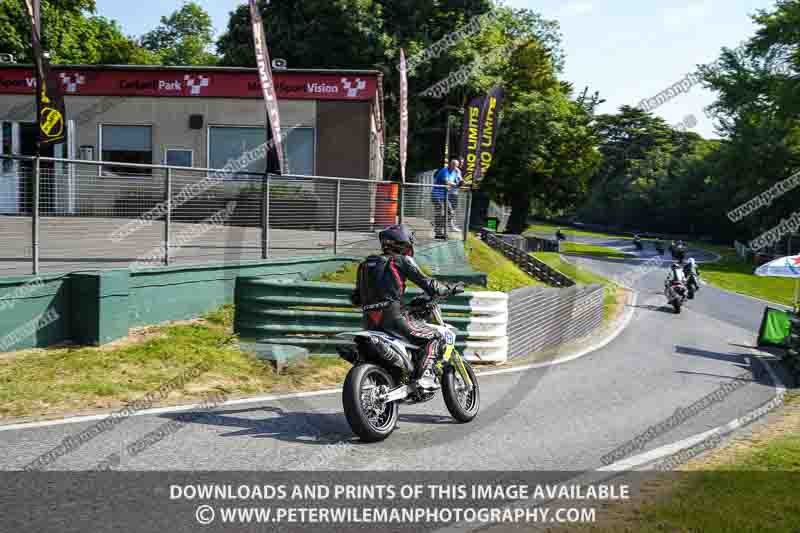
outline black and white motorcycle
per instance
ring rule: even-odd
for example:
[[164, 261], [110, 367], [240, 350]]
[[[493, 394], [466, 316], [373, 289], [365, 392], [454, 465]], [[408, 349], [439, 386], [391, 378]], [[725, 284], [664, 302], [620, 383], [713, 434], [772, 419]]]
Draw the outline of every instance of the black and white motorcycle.
[[688, 294], [686, 284], [680, 281], [672, 280], [665, 283], [665, 295], [669, 304], [673, 306], [676, 314], [680, 314], [682, 306], [685, 302]]
[[[378, 331], [365, 330], [354, 332], [341, 333], [337, 335], [354, 341], [355, 347], [338, 348], [339, 355], [353, 365], [346, 378], [342, 393], [342, 401], [346, 418], [351, 428], [363, 441], [374, 442], [386, 439], [396, 428], [400, 403], [412, 404], [428, 402], [436, 396], [436, 392], [425, 391], [415, 386], [413, 379], [414, 373], [414, 352], [420, 348], [392, 335]], [[436, 378], [440, 384], [446, 406], [452, 417], [459, 422], [465, 423], [473, 420], [478, 413], [480, 405], [480, 394], [478, 382], [471, 366], [455, 348], [456, 335], [454, 326], [445, 323], [436, 297], [420, 296], [413, 299], [408, 306], [411, 317], [424, 321], [441, 332], [446, 341], [445, 354], [435, 365]], [[463, 292], [463, 284], [457, 284], [451, 293], [441, 299]]]

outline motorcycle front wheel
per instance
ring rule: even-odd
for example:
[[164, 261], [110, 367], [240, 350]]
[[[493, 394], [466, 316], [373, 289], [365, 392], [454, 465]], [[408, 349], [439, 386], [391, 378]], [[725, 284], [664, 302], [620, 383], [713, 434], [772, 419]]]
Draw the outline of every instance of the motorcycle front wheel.
[[681, 303], [679, 300], [675, 300], [674, 302], [673, 300], [673, 305], [676, 314], [680, 314], [681, 312]]
[[373, 364], [362, 364], [354, 367], [350, 370], [345, 380], [342, 393], [343, 407], [347, 421], [354, 433], [362, 440], [366, 442], [376, 442], [386, 439], [396, 428], [399, 410], [396, 402], [381, 403], [378, 399], [379, 395], [387, 392], [395, 386], [394, 379], [385, 369]]
[[453, 365], [448, 365], [445, 369], [443, 374], [442, 387], [443, 397], [447, 408], [452, 417], [459, 422], [464, 423], [472, 421], [478, 413], [480, 405], [480, 393], [478, 381], [471, 366], [467, 361], [463, 361], [467, 372], [474, 386], [470, 390], [456, 369]]

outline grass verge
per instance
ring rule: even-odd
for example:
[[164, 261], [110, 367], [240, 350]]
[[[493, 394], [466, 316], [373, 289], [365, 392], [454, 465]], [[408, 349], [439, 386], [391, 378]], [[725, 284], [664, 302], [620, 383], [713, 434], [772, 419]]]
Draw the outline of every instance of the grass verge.
[[[633, 240], [633, 237], [629, 236], [576, 229], [569, 226], [561, 226], [542, 223], [529, 225], [525, 232], [545, 234], [550, 234], [554, 236], [556, 229], [560, 228], [565, 235], [580, 236], [618, 239]], [[658, 239], [641, 239], [646, 240], [654, 241]]]
[[505, 292], [509, 292], [518, 288], [534, 285], [546, 286], [544, 283], [522, 271], [517, 265], [479, 239], [475, 235], [469, 234], [467, 242], [467, 257], [470, 265], [475, 271], [488, 273], [488, 284], [485, 290]]
[[573, 254], [577, 254], [590, 257], [601, 258], [623, 259], [628, 258], [636, 258], [634, 254], [625, 253], [613, 248], [603, 246], [579, 243], [566, 241], [562, 241], [560, 247], [561, 253]]
[[601, 525], [580, 527], [578, 531], [602, 532], [633, 531], [651, 533], [667, 531], [720, 533], [732, 531], [753, 532], [796, 532], [800, 513], [797, 503], [797, 474], [800, 470], [800, 395], [795, 393], [787, 395], [785, 407], [769, 417], [769, 423], [757, 429], [751, 434], [735, 438], [724, 447], [692, 460], [680, 468], [681, 475], [669, 475], [654, 481], [652, 489], [645, 495], [625, 504], [610, 506]]
[[[546, 285], [522, 271], [511, 261], [473, 235], [469, 235], [467, 243], [466, 255], [470, 266], [474, 271], [487, 273], [488, 282], [487, 287], [472, 285], [465, 287], [469, 291], [493, 291], [508, 292], [517, 288], [534, 285]], [[324, 274], [314, 279], [317, 281], [355, 284], [358, 263], [351, 263], [334, 272]], [[420, 265], [423, 272], [429, 276], [433, 275], [432, 271], [424, 265]]]
[[[716, 245], [703, 242], [689, 242], [690, 247], [715, 253], [721, 255], [721, 260], [713, 263], [704, 263], [700, 265], [701, 275], [703, 280], [719, 288], [733, 292], [788, 306], [792, 306], [794, 302], [794, 280], [786, 278], [759, 277], [753, 274], [756, 266], [741, 259], [732, 247]], [[626, 239], [631, 239], [625, 236], [578, 230], [562, 226], [562, 231], [568, 235]], [[527, 231], [543, 233], [554, 233], [559, 226], [546, 224], [537, 224], [529, 226]], [[575, 246], [579, 243], [562, 242], [562, 250], [568, 249], [566, 245]]]
[[737, 255], [735, 249], [728, 247], [709, 245], [705, 243], [692, 243], [691, 246], [701, 248], [720, 255], [721, 259], [717, 262], [700, 264], [701, 279], [719, 288], [765, 300], [785, 305], [793, 306], [795, 280], [787, 278], [768, 277], [756, 276], [754, 273], [756, 266], [745, 261]]
[[349, 368], [348, 364], [337, 358], [314, 357], [290, 367], [279, 374], [271, 366], [240, 350], [232, 330], [232, 306], [226, 306], [202, 319], [137, 329], [129, 338], [101, 347], [70, 347], [19, 351], [0, 358], [0, 420], [6, 422], [13, 418], [92, 412], [116, 408], [142, 397], [188, 369], [204, 362], [210, 367], [207, 371], [181, 389], [172, 391], [161, 405], [173, 405], [196, 400], [211, 392], [222, 392], [232, 398], [258, 394], [320, 389], [341, 384]]

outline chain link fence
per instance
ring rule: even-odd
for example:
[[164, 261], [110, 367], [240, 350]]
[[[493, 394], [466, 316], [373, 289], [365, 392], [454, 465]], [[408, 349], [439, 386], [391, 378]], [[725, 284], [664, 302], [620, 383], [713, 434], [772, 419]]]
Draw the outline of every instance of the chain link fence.
[[390, 224], [405, 223], [415, 231], [420, 246], [447, 239], [465, 239], [472, 195], [467, 191], [450, 191], [446, 187], [427, 184], [384, 182], [353, 178], [283, 175], [210, 169], [0, 155], [2, 170], [0, 177], [0, 276], [117, 268], [196, 264], [314, 256], [335, 254], [361, 256], [378, 249], [377, 232]]

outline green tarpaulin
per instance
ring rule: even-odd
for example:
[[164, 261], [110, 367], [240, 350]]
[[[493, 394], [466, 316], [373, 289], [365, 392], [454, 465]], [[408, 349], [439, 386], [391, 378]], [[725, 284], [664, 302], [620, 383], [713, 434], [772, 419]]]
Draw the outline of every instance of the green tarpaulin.
[[758, 339], [758, 346], [762, 346], [769, 345], [782, 347], [787, 346], [791, 323], [790, 318], [792, 312], [766, 307], [764, 313]]

